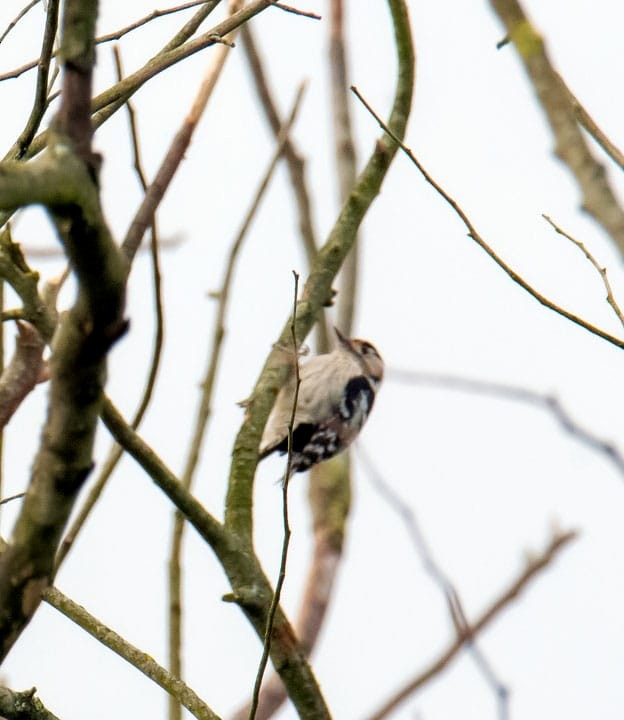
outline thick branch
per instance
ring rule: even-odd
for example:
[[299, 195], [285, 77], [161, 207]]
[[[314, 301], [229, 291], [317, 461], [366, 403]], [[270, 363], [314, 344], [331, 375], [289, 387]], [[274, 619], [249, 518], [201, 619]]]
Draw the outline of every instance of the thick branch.
[[[379, 190], [398, 147], [396, 141], [385, 133], [377, 142], [371, 158], [353, 188], [325, 245], [320, 249], [297, 307], [295, 334], [298, 343], [303, 340], [313, 325], [322, 307], [332, 297], [331, 285], [355, 239], [358, 228]], [[257, 450], [264, 426], [277, 392], [288, 372], [280, 348], [289, 347], [292, 320], [288, 320], [275, 349], [270, 353], [248, 404], [246, 416], [235, 442], [226, 505], [225, 525], [251, 552], [252, 540], [252, 487], [257, 458]], [[304, 650], [296, 645], [290, 647], [290, 631], [287, 641], [278, 634], [273, 639], [271, 654], [273, 664], [287, 688], [289, 696], [302, 717], [312, 717], [311, 708], [316, 707], [316, 717], [325, 717], [327, 710], [305, 658]], [[389, 0], [395, 35], [398, 59], [398, 78], [389, 126], [400, 138], [404, 136], [411, 103], [414, 74], [414, 56], [407, 10], [402, 0]], [[233, 574], [226, 568], [236, 595], [248, 586], [249, 578], [239, 573]], [[302, 693], [302, 678], [308, 685]], [[258, 632], [258, 623], [253, 624]], [[276, 633], [280, 625], [276, 622]]]
[[552, 537], [547, 547], [541, 554], [528, 560], [526, 566], [518, 576], [481, 614], [469, 627], [463, 635], [456, 638], [431, 664], [426, 667], [404, 686], [395, 692], [392, 697], [370, 716], [368, 720], [381, 720], [386, 717], [392, 712], [413, 693], [445, 669], [456, 656], [465, 644], [471, 640], [504, 610], [512, 601], [516, 600], [521, 593], [536, 576], [550, 565], [560, 551], [577, 537], [577, 533], [572, 531], [557, 533]]
[[[297, 311], [297, 338], [300, 343], [314, 324], [320, 310], [332, 297], [332, 283], [354, 241], [358, 229], [368, 209], [379, 192], [383, 181], [398, 147], [396, 141], [385, 133], [377, 142], [373, 153], [353, 188], [324, 246], [320, 249], [305, 286]], [[251, 545], [252, 531], [252, 484], [257, 461], [257, 450], [265, 423], [277, 393], [288, 371], [283, 362], [283, 354], [279, 348], [288, 346], [290, 341], [290, 319], [282, 332], [276, 348], [269, 355], [249, 401], [245, 420], [235, 441], [226, 506], [226, 524]], [[401, 139], [404, 135], [411, 103], [414, 74], [414, 57], [407, 11], [402, 0], [389, 0], [394, 25], [398, 59], [398, 78], [392, 112], [388, 124], [393, 133]]]
[[0, 659], [4, 658], [38, 607], [44, 590], [51, 583], [56, 549], [78, 493], [93, 464], [92, 457], [95, 432], [102, 403], [108, 350], [125, 328], [123, 317], [125, 278], [125, 266], [102, 216], [94, 173], [96, 169], [91, 151], [90, 96], [94, 30], [98, 0], [66, 0], [63, 25], [64, 89], [61, 111], [56, 121], [58, 137], [53, 147], [41, 160], [29, 164], [7, 163], [0, 166], [0, 207], [5, 210], [34, 203], [42, 203], [50, 213], [78, 281], [78, 298], [59, 327], [50, 362], [51, 381], [47, 415], [27, 494], [12, 532], [11, 540], [0, 556]]

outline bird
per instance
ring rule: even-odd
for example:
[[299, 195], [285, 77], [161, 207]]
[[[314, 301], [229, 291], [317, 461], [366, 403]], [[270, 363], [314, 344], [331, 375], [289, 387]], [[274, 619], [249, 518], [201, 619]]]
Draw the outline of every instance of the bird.
[[[348, 339], [335, 327], [338, 344], [332, 352], [315, 356], [301, 365], [299, 391], [293, 425], [290, 475], [307, 470], [311, 467], [338, 454], [348, 447], [357, 436], [369, 415], [384, 374], [384, 363], [377, 349], [368, 341], [356, 338]], [[288, 437], [292, 416], [296, 379], [294, 372], [279, 392], [267, 422], [259, 450], [259, 461], [276, 452], [284, 456], [288, 451]]]

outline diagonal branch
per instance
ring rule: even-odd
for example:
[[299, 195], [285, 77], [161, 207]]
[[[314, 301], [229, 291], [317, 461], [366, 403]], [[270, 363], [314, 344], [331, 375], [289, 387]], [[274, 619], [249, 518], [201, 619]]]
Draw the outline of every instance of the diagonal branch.
[[81, 606], [77, 604], [54, 587], [49, 587], [45, 593], [45, 599], [48, 604], [55, 608], [100, 642], [131, 664], [175, 698], [199, 720], [219, 720], [217, 716], [193, 690], [180, 680], [171, 674], [148, 655], [132, 645], [110, 628], [106, 626]]
[[0, 687], [0, 715], [6, 720], [59, 720], [59, 718], [44, 707], [41, 701], [35, 696], [36, 688], [24, 691], [13, 691], [6, 687]]

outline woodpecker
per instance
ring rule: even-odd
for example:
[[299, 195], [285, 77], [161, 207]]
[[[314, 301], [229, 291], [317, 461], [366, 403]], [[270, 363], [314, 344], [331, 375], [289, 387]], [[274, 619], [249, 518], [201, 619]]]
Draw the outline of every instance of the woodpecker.
[[[383, 377], [384, 363], [375, 347], [367, 341], [359, 339], [347, 339], [335, 328], [338, 344], [331, 353], [315, 356], [301, 366], [299, 392], [293, 426], [291, 474], [305, 471], [313, 465], [330, 458], [346, 449], [359, 433], [372, 409], [376, 393]], [[266, 426], [259, 450], [260, 461], [277, 450], [282, 456], [288, 452], [288, 430], [291, 422], [296, 380], [293, 375], [279, 392]]]

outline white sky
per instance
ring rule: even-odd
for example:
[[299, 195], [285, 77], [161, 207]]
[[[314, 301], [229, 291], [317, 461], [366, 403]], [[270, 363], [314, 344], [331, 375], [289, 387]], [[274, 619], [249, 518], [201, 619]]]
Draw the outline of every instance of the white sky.
[[[506, 401], [387, 382], [360, 441], [390, 482], [415, 511], [440, 564], [457, 585], [469, 616], [476, 614], [521, 570], [526, 551], [543, 549], [553, 521], [583, 534], [480, 638], [480, 646], [511, 694], [511, 717], [619, 720], [624, 709], [624, 643], [622, 562], [624, 479], [608, 460], [569, 438], [544, 411]], [[546, 310], [513, 283], [466, 236], [465, 228], [404, 157], [398, 156], [363, 228], [357, 334], [376, 343], [389, 367], [446, 372], [553, 392], [580, 423], [611, 441], [621, 443], [621, 352]], [[586, 244], [607, 269], [617, 295], [624, 279], [620, 257], [600, 229], [579, 211], [579, 193], [567, 172], [553, 156], [553, 141], [512, 47], [494, 48], [504, 33], [486, 3], [410, 1], [418, 63], [414, 105], [407, 141], [435, 178], [460, 202], [486, 240], [528, 280], [552, 299], [613, 333], [622, 333], [605, 300], [600, 278], [578, 250], [553, 233], [540, 216], [543, 211]], [[176, 472], [182, 467], [216, 308], [206, 294], [220, 283], [224, 257], [273, 149], [238, 47], [233, 54], [182, 169], [161, 208], [162, 233], [184, 237], [178, 250], [163, 254], [167, 344], [155, 401], [140, 433]], [[453, 634], [441, 595], [426, 575], [398, 517], [383, 503], [358, 464], [346, 555], [331, 610], [313, 664], [335, 718], [362, 718], [445, 647]], [[58, 587], [155, 659], [165, 661], [166, 566], [172, 514], [168, 502], [131, 460], [124, 460], [57, 580]], [[286, 173], [281, 168], [252, 227], [237, 269], [225, 353], [196, 495], [220, 517], [230, 452], [241, 414], [235, 403], [247, 395], [291, 305], [293, 267], [306, 275]], [[50, 608], [43, 605], [1, 669], [16, 690], [36, 685], [44, 704], [62, 719], [164, 716], [165, 693]], [[212, 554], [191, 530], [186, 540], [186, 681], [224, 718], [248, 695], [261, 647], [238, 609], [219, 600], [229, 587]], [[326, 56], [326, 25], [272, 10], [253, 23], [284, 113], [303, 77], [310, 83], [295, 135], [306, 155], [319, 237], [324, 237], [336, 214]], [[622, 145], [621, 5], [605, 0], [533, 2], [524, 4], [545, 36], [556, 66], [605, 132]], [[394, 60], [386, 3], [367, 1], [350, 10], [351, 80], [383, 115], [392, 101]], [[192, 97], [209, 51], [157, 79], [135, 96], [148, 172], [152, 176]], [[153, 331], [148, 260], [140, 257], [131, 276], [128, 304], [131, 331], [113, 352], [108, 392], [129, 417], [141, 393]], [[396, 719], [496, 718], [495, 697], [465, 653], [442, 676], [396, 711]], [[121, 238], [141, 196], [131, 166], [125, 115], [120, 114], [96, 134], [96, 147], [104, 154], [104, 203], [114, 233]], [[4, 495], [24, 490], [43, 415], [45, 388], [38, 389], [7, 428]], [[276, 577], [281, 539], [279, 462], [267, 461], [257, 474], [257, 548], [271, 577]], [[306, 479], [291, 484], [293, 539], [283, 604], [295, 610], [309, 553], [310, 520], [306, 505]], [[0, 85], [0, 137], [8, 148], [27, 117], [34, 75]], [[127, 73], [139, 66], [179, 27], [180, 18], [161, 20], [123, 40], [122, 51]], [[37, 7], [0, 47], [1, 71], [35, 56], [43, 11]], [[108, 32], [152, 10], [152, 2], [103, 2], [100, 32]], [[39, 211], [30, 211], [17, 223], [16, 236], [25, 246], [55, 243]], [[354, 99], [352, 104], [360, 161], [369, 153], [378, 130]], [[97, 89], [111, 83], [110, 47], [99, 50]], [[0, 30], [15, 16], [23, 2], [5, 0], [0, 7]], [[98, 460], [104, 458], [110, 441], [104, 429], [98, 436]], [[40, 264], [44, 278], [58, 272], [60, 261]], [[14, 508], [3, 512], [3, 534], [8, 535]], [[325, 14], [325, 4], [309, 2], [305, 7]]]

